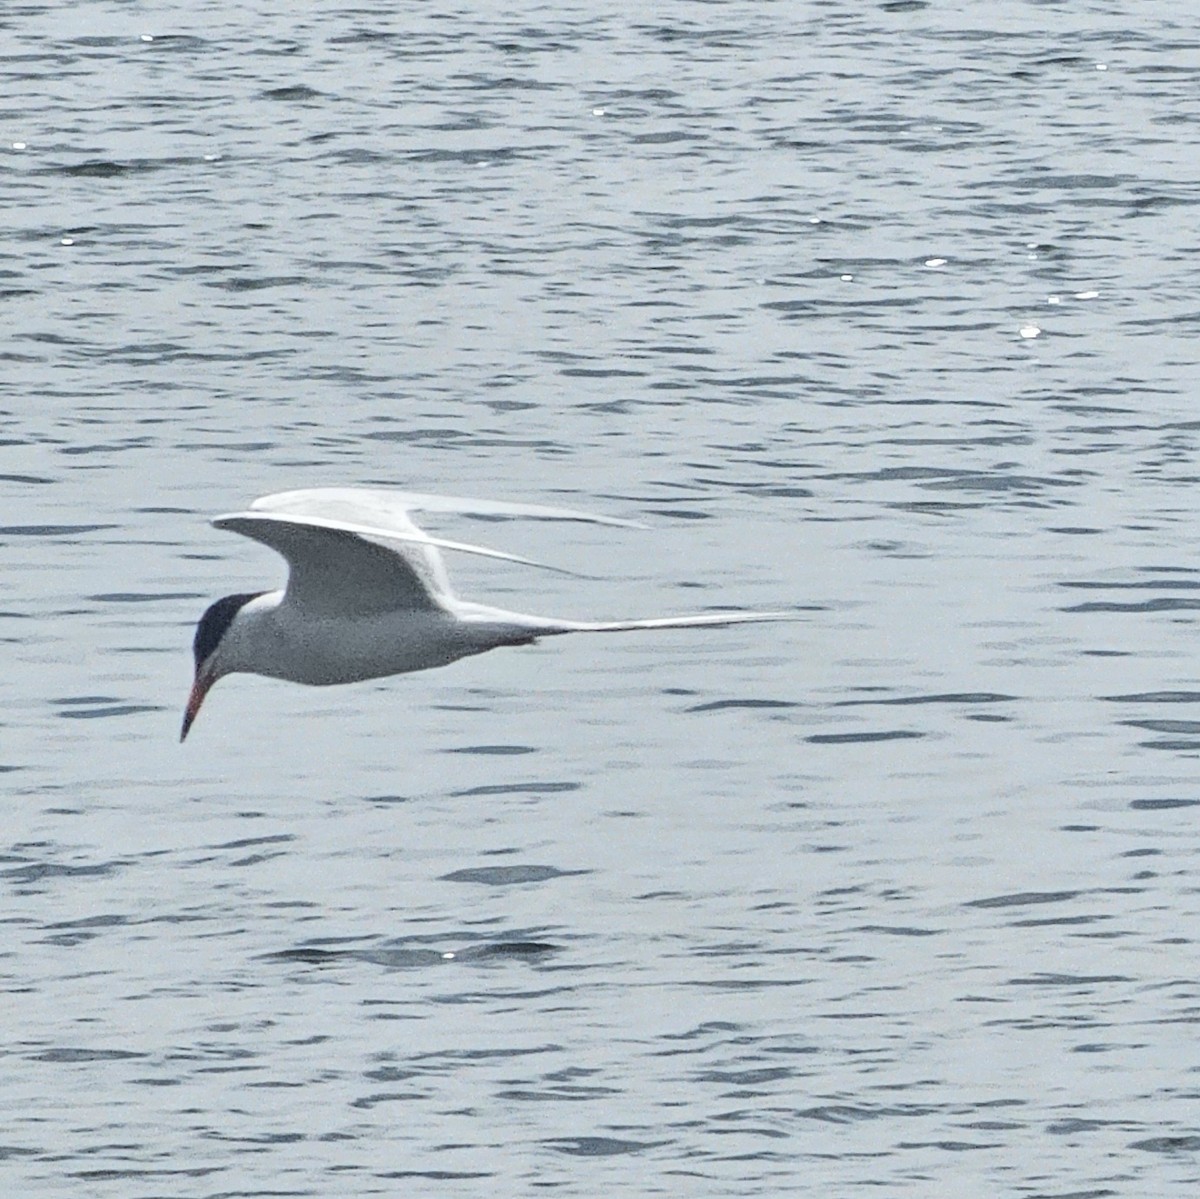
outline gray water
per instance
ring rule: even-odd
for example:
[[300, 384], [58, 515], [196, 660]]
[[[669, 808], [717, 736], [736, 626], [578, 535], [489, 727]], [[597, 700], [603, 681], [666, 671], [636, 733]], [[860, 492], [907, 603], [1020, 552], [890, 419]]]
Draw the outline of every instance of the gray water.
[[[598, 4], [324, 6], [303, 15], [257, 4], [11, 4], [1, 15], [2, 374], [0, 767], [4, 768], [0, 1171], [6, 1194], [132, 1197], [443, 1195], [1165, 1196], [1194, 1194], [1200, 1172], [1196, 951], [1200, 703], [1194, 634], [1200, 601], [1197, 238], [1200, 42], [1178, 3], [665, 3], [643, 16]], [[795, 623], [554, 641], [395, 680], [315, 691], [239, 675], [215, 688], [187, 745], [177, 744], [194, 620], [216, 595], [278, 585], [279, 562], [205, 522], [263, 492], [325, 484], [373, 485], [583, 507], [646, 522], [648, 530], [457, 520], [442, 531], [572, 568], [574, 577], [454, 559], [462, 594], [557, 616], [606, 618], [736, 607], [797, 608]]]

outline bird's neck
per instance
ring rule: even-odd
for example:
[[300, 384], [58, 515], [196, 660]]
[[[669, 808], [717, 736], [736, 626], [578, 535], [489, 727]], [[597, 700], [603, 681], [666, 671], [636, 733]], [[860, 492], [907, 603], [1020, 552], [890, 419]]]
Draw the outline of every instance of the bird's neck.
[[223, 673], [269, 673], [263, 669], [264, 663], [269, 663], [278, 637], [276, 616], [283, 598], [282, 590], [262, 594], [242, 607], [238, 612], [222, 640], [221, 659]]

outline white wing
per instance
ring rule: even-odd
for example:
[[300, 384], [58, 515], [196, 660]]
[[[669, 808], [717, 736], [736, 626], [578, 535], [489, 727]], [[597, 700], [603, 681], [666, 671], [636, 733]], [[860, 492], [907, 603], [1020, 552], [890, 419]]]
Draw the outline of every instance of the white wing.
[[416, 527], [407, 515], [413, 511], [440, 512], [496, 517], [522, 517], [576, 521], [624, 527], [645, 527], [633, 521], [588, 513], [573, 509], [377, 489], [341, 488], [322, 488], [290, 491], [262, 497], [251, 504], [251, 511], [284, 513], [340, 521], [381, 530], [393, 529], [411, 533]]
[[408, 518], [407, 512], [419, 509], [497, 516], [529, 516], [622, 525], [632, 523], [564, 509], [361, 489], [335, 488], [299, 490], [256, 499], [248, 512], [218, 516], [211, 521], [216, 527], [240, 533], [276, 550], [289, 564], [287, 598], [311, 611], [350, 616], [405, 609], [416, 610], [444, 609], [454, 601], [439, 547], [549, 569], [556, 569], [517, 555], [427, 535]]

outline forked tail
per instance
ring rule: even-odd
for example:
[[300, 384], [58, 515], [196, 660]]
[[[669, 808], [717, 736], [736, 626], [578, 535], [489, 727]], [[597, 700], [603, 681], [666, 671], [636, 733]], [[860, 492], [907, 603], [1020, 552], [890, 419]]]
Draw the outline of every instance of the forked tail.
[[744, 623], [798, 619], [799, 613], [783, 611], [771, 612], [730, 612], [599, 622], [571, 621], [559, 621], [539, 635], [572, 632], [591, 632], [600, 633], [635, 630], [680, 628], [698, 626], [720, 626]]

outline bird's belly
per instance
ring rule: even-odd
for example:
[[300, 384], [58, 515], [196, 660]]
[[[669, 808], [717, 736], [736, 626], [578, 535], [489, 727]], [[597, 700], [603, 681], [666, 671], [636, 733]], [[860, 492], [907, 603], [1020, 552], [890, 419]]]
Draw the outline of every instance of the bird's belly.
[[290, 619], [282, 613], [275, 632], [278, 638], [273, 674], [277, 677], [309, 685], [335, 685], [432, 668], [491, 647], [487, 644], [478, 644], [470, 635], [469, 627], [447, 615], [424, 613], [387, 614], [376, 617], [320, 619], [307, 614], [303, 620]]

